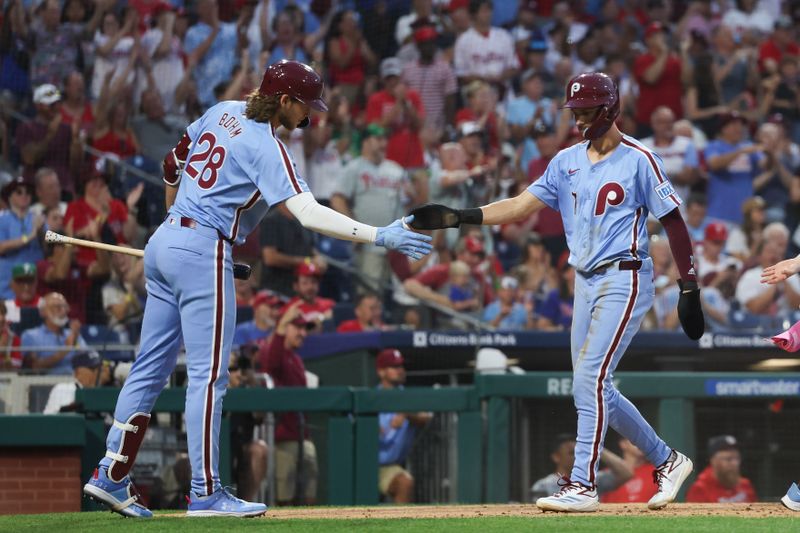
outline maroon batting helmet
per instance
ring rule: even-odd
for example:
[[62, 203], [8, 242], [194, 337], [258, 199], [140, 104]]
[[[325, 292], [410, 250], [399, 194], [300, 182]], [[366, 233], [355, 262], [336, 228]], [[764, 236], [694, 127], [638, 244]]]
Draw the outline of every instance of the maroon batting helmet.
[[292, 97], [318, 111], [327, 112], [328, 108], [322, 98], [324, 84], [322, 79], [315, 71], [305, 64], [291, 60], [281, 60], [269, 66], [266, 71], [258, 92], [269, 96], [285, 94]]
[[607, 132], [618, 116], [620, 111], [620, 104], [618, 90], [612, 78], [602, 72], [591, 72], [577, 75], [570, 80], [566, 88], [566, 99], [564, 107], [574, 109], [601, 107], [600, 111], [590, 126], [582, 132], [583, 137], [590, 140], [597, 139]]

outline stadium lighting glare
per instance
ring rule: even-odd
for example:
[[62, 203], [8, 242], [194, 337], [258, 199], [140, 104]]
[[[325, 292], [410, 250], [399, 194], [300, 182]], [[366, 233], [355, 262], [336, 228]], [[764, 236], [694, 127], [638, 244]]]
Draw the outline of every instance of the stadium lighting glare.
[[791, 368], [800, 367], [800, 358], [771, 358], [760, 361], [751, 366], [751, 370], [767, 371], [771, 371]]

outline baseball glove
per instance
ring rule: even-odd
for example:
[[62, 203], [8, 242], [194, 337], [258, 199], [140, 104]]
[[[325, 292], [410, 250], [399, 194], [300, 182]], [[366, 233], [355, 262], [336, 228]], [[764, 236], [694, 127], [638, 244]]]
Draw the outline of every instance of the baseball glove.
[[250, 265], [243, 263], [233, 263], [233, 275], [235, 279], [248, 280], [251, 273], [251, 269]]
[[427, 203], [413, 209], [409, 214], [414, 216], [413, 221], [409, 224], [411, 228], [419, 230], [429, 230], [458, 227], [462, 224], [482, 224], [482, 212], [480, 208], [463, 209], [458, 210], [439, 204]]
[[700, 300], [700, 290], [696, 281], [686, 281], [678, 280], [680, 291], [679, 301], [677, 309], [681, 325], [684, 331], [689, 338], [693, 340], [697, 340], [701, 338], [705, 329], [704, 317]]

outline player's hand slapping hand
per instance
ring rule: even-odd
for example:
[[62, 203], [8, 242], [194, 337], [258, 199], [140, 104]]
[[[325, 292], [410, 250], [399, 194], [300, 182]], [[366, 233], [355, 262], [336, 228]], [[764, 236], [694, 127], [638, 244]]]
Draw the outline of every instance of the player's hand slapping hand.
[[704, 317], [700, 299], [700, 290], [696, 281], [686, 281], [678, 280], [680, 291], [678, 306], [677, 310], [682, 328], [688, 337], [693, 340], [697, 340], [701, 338], [705, 329]]
[[418, 260], [432, 251], [431, 239], [432, 240], [430, 236], [414, 232], [410, 230], [409, 225], [414, 221], [414, 216], [413, 215], [400, 219], [396, 220], [388, 226], [378, 228], [375, 244], [392, 250], [396, 250], [413, 259]]
[[410, 213], [411, 216], [406, 218], [406, 222], [414, 229], [423, 229], [428, 230], [450, 228], [458, 227], [462, 224], [481, 224], [482, 220], [482, 212], [480, 208], [464, 209], [455, 209], [439, 204], [427, 203], [413, 209]]
[[763, 270], [761, 276], [761, 283], [764, 283], [772, 285], [785, 280], [800, 271], [800, 258], [793, 258], [784, 260]]

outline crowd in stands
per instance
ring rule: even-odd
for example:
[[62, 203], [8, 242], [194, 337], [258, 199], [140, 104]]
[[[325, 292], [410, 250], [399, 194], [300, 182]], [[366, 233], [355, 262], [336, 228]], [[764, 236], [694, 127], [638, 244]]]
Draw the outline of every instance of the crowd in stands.
[[[697, 250], [695, 255], [709, 328], [770, 328], [793, 315], [800, 301], [800, 282], [793, 278], [773, 286], [759, 284], [759, 269], [800, 251], [800, 52], [796, 32], [800, 11], [792, 2], [776, 0], [597, 0], [592, 2], [456, 0], [8, 0], [0, 24], [0, 219], [0, 290], [5, 301], [5, 341], [21, 349], [4, 355], [2, 368], [32, 367], [70, 373], [69, 351], [61, 358], [25, 351], [27, 343], [45, 341], [72, 348], [93, 324], [119, 341], [136, 343], [146, 294], [141, 260], [43, 242], [43, 231], [141, 248], [163, 218], [163, 191], [125, 169], [135, 168], [158, 177], [160, 162], [188, 125], [217, 101], [242, 98], [257, 87], [265, 67], [284, 58], [308, 62], [325, 78], [328, 113], [314, 113], [308, 129], [280, 130], [299, 171], [319, 201], [372, 225], [384, 225], [426, 200], [463, 208], [516, 194], [540, 177], [558, 150], [581, 140], [568, 112], [560, 108], [565, 84], [574, 74], [594, 69], [608, 72], [618, 84], [623, 108], [618, 125], [658, 154], [684, 203], [681, 207]], [[358, 246], [310, 233], [279, 205], [234, 254], [255, 267], [252, 281], [237, 283], [242, 346], [265, 340], [285, 306], [300, 299], [305, 319], [320, 324], [311, 331], [360, 331], [393, 327], [463, 328], [466, 317], [502, 329], [562, 330], [570, 328], [574, 278], [558, 213], [548, 209], [515, 224], [434, 232], [435, 252], [417, 262], [377, 247]], [[649, 249], [655, 263], [657, 295], [645, 328], [677, 330], [675, 268], [659, 223], [652, 219]], [[67, 320], [51, 318], [46, 301], [63, 303]]]

